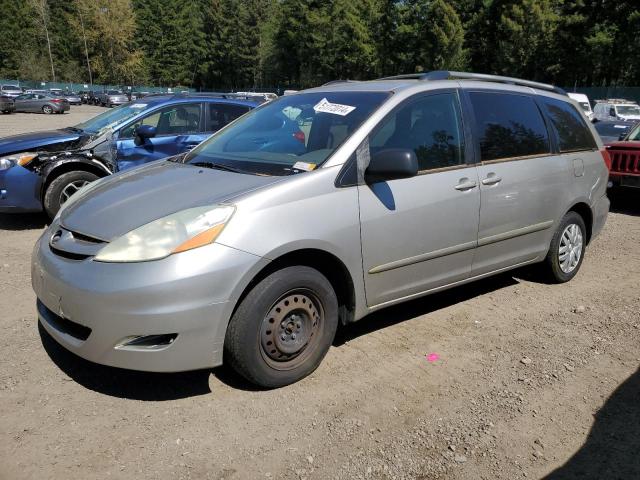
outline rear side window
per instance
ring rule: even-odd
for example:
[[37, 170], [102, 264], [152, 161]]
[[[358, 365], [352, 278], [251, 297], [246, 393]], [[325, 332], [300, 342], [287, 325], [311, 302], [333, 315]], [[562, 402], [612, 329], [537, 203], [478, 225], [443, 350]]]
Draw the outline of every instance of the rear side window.
[[209, 103], [208, 127], [208, 131], [217, 131], [240, 116], [249, 111], [249, 107], [241, 105], [225, 104], [221, 104]]
[[479, 137], [481, 160], [486, 161], [546, 154], [550, 153], [550, 145], [545, 123], [535, 102], [531, 97], [522, 95], [487, 92], [470, 92], [469, 96], [472, 104]]
[[546, 97], [541, 97], [541, 101], [546, 113], [551, 121], [552, 126], [558, 139], [558, 145], [560, 152], [567, 152], [596, 149], [597, 145], [587, 125], [583, 115], [570, 103]]

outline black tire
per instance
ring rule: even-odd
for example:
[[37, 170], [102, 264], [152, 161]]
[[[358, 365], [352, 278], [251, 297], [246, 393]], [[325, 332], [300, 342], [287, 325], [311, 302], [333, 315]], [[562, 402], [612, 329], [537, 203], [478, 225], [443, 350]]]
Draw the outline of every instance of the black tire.
[[44, 194], [43, 205], [45, 211], [50, 218], [54, 218], [63, 203], [64, 203], [63, 194], [66, 188], [75, 183], [78, 184], [84, 182], [92, 182], [99, 178], [97, 175], [86, 171], [72, 171], [63, 174], [53, 180], [48, 186]]
[[338, 323], [338, 304], [335, 292], [327, 278], [315, 269], [304, 266], [292, 266], [272, 273], [255, 285], [242, 301], [233, 316], [227, 329], [224, 346], [224, 360], [239, 374], [251, 382], [261, 387], [274, 388], [291, 384], [307, 376], [318, 367], [333, 341]]
[[[569, 211], [562, 219], [552, 239], [549, 250], [544, 262], [544, 274], [551, 282], [558, 283], [568, 282], [576, 275], [580, 268], [584, 258], [587, 238], [584, 220], [581, 215], [573, 211]], [[579, 228], [581, 237], [581, 248], [579, 258], [577, 264], [568, 272], [564, 271], [561, 265], [560, 258], [560, 246], [564, 232], [571, 225], [575, 225]]]

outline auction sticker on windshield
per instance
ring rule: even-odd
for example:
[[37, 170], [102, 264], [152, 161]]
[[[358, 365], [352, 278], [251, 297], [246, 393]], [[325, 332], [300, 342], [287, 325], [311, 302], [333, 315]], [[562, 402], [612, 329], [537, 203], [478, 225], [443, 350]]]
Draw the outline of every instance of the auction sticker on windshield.
[[327, 113], [345, 116], [352, 112], [357, 107], [346, 105], [338, 104], [329, 102], [326, 98], [324, 98], [313, 107], [316, 113]]
[[308, 163], [299, 161], [294, 164], [292, 168], [297, 170], [310, 171], [314, 170], [317, 164], [313, 163]]

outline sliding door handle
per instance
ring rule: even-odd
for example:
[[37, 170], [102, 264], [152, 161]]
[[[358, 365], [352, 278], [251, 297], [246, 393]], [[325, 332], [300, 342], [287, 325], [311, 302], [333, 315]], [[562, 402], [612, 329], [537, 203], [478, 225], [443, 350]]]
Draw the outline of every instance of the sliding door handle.
[[489, 186], [490, 185], [494, 185], [499, 183], [503, 180], [502, 179], [501, 177], [497, 176], [493, 173], [489, 173], [487, 177], [488, 178], [486, 178], [482, 180], [482, 184], [485, 185]]

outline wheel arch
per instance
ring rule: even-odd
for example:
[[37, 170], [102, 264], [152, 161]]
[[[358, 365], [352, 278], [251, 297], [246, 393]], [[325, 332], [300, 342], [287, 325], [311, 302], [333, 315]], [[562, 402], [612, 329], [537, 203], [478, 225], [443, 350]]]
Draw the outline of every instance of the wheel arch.
[[74, 171], [84, 171], [95, 174], [100, 178], [104, 177], [113, 173], [102, 163], [97, 160], [81, 159], [65, 159], [48, 166], [43, 172], [43, 180], [40, 195], [42, 200], [47, 189], [53, 180], [66, 173]]
[[589, 244], [592, 236], [593, 220], [593, 212], [590, 206], [586, 203], [581, 201], [576, 203], [568, 209], [567, 213], [572, 212], [572, 211], [580, 215], [583, 219], [585, 224], [586, 232], [586, 244]]
[[334, 289], [338, 300], [340, 321], [343, 325], [354, 321], [355, 317], [356, 296], [355, 287], [351, 274], [343, 261], [328, 251], [317, 248], [300, 248], [279, 255], [257, 272], [245, 287], [235, 303], [232, 315], [246, 296], [257, 283], [275, 271], [291, 266], [306, 266], [316, 269], [328, 279]]

